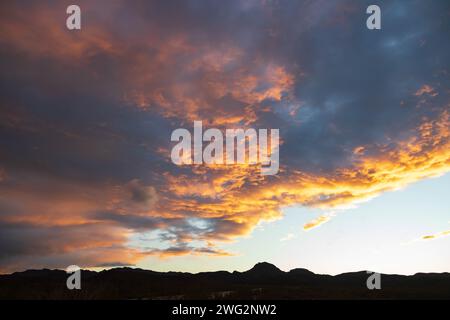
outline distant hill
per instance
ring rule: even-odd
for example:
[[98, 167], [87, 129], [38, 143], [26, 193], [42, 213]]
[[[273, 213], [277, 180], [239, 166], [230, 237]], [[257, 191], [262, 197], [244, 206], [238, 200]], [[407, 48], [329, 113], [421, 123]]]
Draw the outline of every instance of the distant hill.
[[67, 290], [66, 285], [67, 274], [61, 270], [31, 270], [0, 276], [0, 299], [163, 299], [167, 300], [174, 299], [450, 299], [450, 273], [419, 273], [412, 276], [392, 275], [381, 274], [381, 290], [367, 290], [366, 281], [369, 275], [363, 271], [342, 274], [335, 276], [317, 274], [305, 269], [294, 269], [285, 273], [273, 265], [265, 262], [257, 264], [246, 272], [204, 272], [195, 274], [178, 272], [158, 272], [147, 270], [128, 268], [118, 268], [97, 272], [82, 270], [81, 275], [81, 290]]

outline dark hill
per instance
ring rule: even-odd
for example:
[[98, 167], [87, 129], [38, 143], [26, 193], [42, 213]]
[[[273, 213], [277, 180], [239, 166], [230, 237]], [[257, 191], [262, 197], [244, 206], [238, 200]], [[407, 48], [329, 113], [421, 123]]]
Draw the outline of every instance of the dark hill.
[[450, 299], [450, 273], [419, 273], [412, 276], [392, 275], [381, 275], [381, 290], [367, 290], [366, 281], [369, 275], [365, 272], [346, 273], [335, 276], [315, 274], [309, 270], [298, 268], [285, 273], [272, 264], [262, 262], [247, 271], [230, 273], [225, 271], [205, 272], [195, 274], [178, 272], [158, 272], [147, 270], [128, 268], [118, 268], [97, 272], [82, 270], [81, 275], [81, 290], [67, 290], [66, 285], [67, 274], [60, 270], [31, 270], [0, 276], [0, 299]]

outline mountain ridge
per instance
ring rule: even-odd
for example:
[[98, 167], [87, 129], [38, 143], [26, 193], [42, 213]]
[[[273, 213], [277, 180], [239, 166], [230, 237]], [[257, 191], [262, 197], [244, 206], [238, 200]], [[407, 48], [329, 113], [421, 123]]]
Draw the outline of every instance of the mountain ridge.
[[66, 288], [67, 273], [63, 270], [55, 269], [27, 270], [6, 275], [0, 275], [0, 299], [174, 299], [247, 299], [450, 299], [450, 273], [417, 273], [413, 275], [399, 275], [381, 274], [381, 290], [369, 290], [366, 284], [368, 277], [372, 274], [365, 271], [349, 272], [336, 275], [317, 274], [299, 267], [284, 272], [274, 265], [266, 262], [262, 262], [245, 271], [215, 271], [194, 273], [184, 272], [161, 272], [137, 268], [125, 267], [106, 269], [101, 271], [81, 270], [81, 290], [70, 290]]

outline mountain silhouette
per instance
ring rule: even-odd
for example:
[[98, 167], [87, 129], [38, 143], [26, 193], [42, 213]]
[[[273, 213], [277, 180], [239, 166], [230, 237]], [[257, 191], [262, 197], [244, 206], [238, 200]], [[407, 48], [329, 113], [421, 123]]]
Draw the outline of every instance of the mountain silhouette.
[[262, 262], [258, 263], [253, 267], [249, 270], [244, 273], [250, 274], [259, 275], [278, 274], [284, 272], [279, 269], [279, 268], [272, 264], [265, 262]]
[[161, 272], [125, 267], [111, 269], [98, 272], [81, 270], [81, 290], [67, 290], [66, 283], [68, 274], [61, 270], [29, 270], [6, 275], [0, 275], [0, 299], [165, 299], [316, 299], [450, 299], [450, 273], [418, 273], [411, 276], [381, 274], [381, 290], [368, 290], [366, 282], [370, 274], [364, 271], [345, 273], [336, 276], [316, 274], [306, 269], [298, 268], [285, 272], [270, 263], [262, 262], [243, 272], [235, 271], [231, 273], [226, 271], [202, 272], [194, 274], [182, 272]]

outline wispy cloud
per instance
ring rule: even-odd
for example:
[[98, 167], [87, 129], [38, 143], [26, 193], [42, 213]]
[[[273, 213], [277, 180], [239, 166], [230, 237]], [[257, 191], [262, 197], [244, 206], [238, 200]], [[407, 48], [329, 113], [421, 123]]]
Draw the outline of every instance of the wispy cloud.
[[426, 235], [421, 237], [422, 240], [431, 240], [440, 238], [445, 237], [450, 235], [450, 230], [446, 231], [445, 231], [430, 235]]
[[305, 224], [304, 223], [303, 230], [306, 231], [310, 231], [310, 230], [318, 227], [327, 222], [333, 217], [335, 216], [335, 213], [330, 213], [322, 215], [321, 215], [315, 219]]
[[429, 95], [433, 97], [437, 96], [439, 94], [429, 85], [427, 85], [425, 84], [415, 92], [415, 96], [421, 96], [425, 94]]
[[280, 239], [281, 242], [288, 241], [296, 238], [297, 236], [293, 233], [288, 233], [288, 234]]

